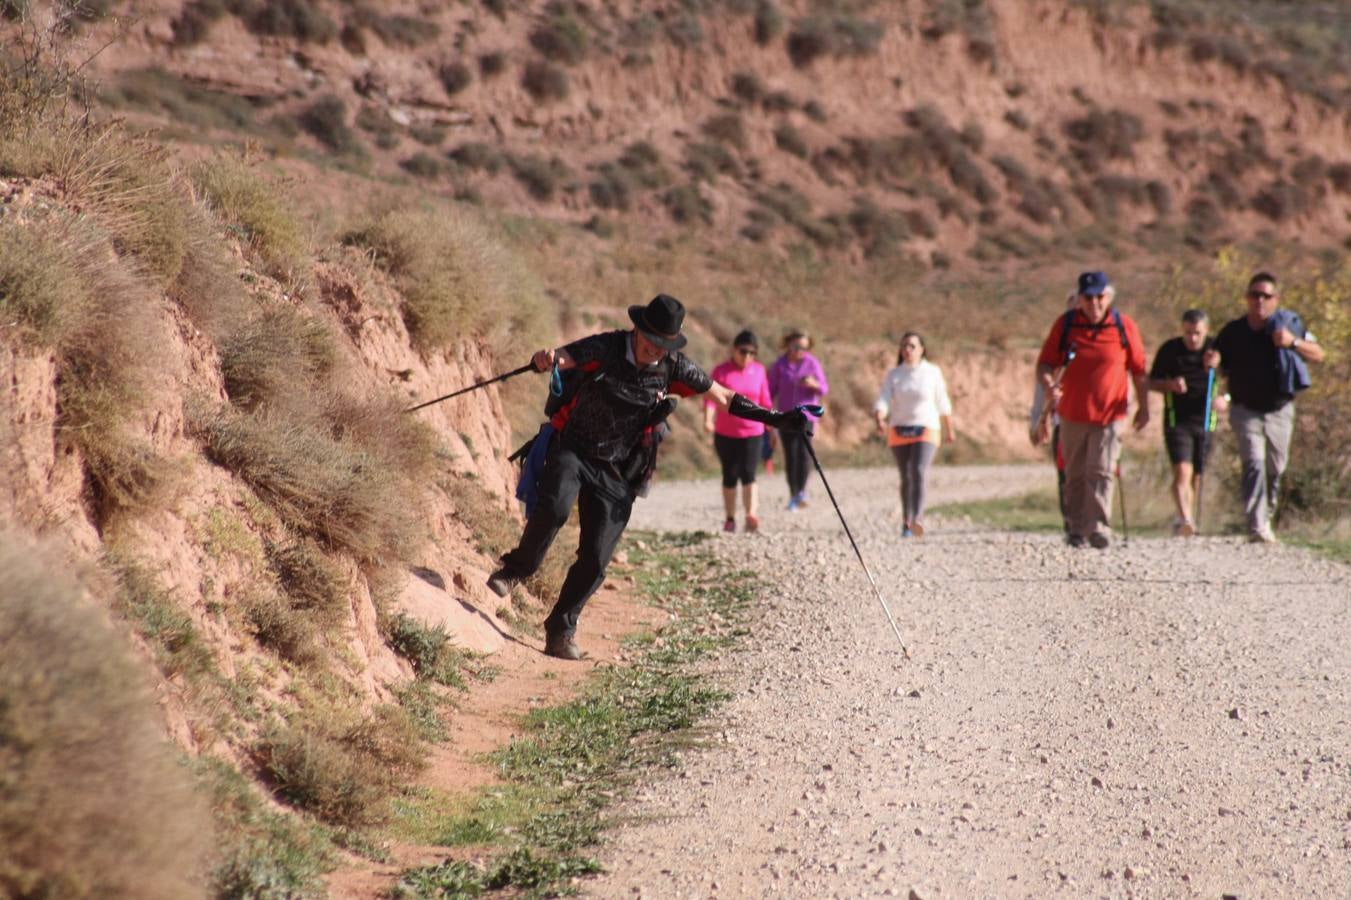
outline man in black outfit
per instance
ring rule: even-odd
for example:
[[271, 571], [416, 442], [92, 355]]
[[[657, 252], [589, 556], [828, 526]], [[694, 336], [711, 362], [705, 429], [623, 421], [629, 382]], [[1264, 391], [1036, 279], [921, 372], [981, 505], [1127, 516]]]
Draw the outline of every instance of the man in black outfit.
[[1294, 312], [1281, 308], [1276, 277], [1263, 271], [1251, 277], [1246, 293], [1247, 314], [1224, 325], [1215, 341], [1231, 397], [1229, 416], [1242, 461], [1242, 493], [1251, 543], [1275, 543], [1272, 521], [1281, 477], [1286, 468], [1293, 430], [1295, 393], [1309, 385], [1308, 363], [1321, 363], [1325, 353]]
[[601, 586], [609, 561], [628, 522], [636, 490], [654, 462], [653, 430], [673, 410], [676, 398], [706, 393], [732, 414], [791, 432], [807, 432], [810, 420], [801, 411], [778, 412], [764, 409], [717, 383], [679, 351], [687, 341], [680, 332], [686, 310], [676, 298], [661, 293], [645, 306], [628, 307], [633, 329], [592, 335], [559, 348], [538, 350], [531, 361], [538, 372], [548, 371], [556, 364], [560, 371], [579, 370], [582, 375], [575, 396], [552, 417], [554, 432], [539, 486], [539, 500], [527, 522], [518, 546], [502, 556], [502, 567], [487, 580], [488, 588], [505, 597], [515, 583], [535, 573], [576, 502], [581, 534], [576, 560], [569, 569], [554, 608], [545, 621], [547, 655], [573, 660], [582, 658], [574, 637], [581, 610], [591, 595]]
[[[1217, 414], [1225, 409], [1225, 398], [1215, 395], [1215, 385], [1211, 373], [1219, 364], [1219, 356], [1209, 335], [1209, 318], [1202, 310], [1188, 309], [1182, 316], [1182, 334], [1167, 341], [1158, 349], [1149, 376], [1148, 388], [1164, 394], [1164, 442], [1173, 470], [1172, 494], [1177, 511], [1172, 531], [1178, 536], [1192, 536], [1197, 529], [1193, 514], [1196, 487], [1205, 467]], [[1209, 389], [1211, 402], [1207, 403]]]

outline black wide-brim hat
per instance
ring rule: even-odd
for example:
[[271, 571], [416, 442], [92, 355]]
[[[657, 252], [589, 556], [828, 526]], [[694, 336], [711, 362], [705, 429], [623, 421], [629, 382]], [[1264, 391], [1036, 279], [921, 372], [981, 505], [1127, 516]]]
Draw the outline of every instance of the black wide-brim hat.
[[636, 305], [628, 307], [628, 313], [635, 326], [651, 342], [667, 350], [679, 350], [687, 344], [687, 338], [680, 333], [686, 311], [679, 300], [666, 294], [658, 294], [645, 306]]

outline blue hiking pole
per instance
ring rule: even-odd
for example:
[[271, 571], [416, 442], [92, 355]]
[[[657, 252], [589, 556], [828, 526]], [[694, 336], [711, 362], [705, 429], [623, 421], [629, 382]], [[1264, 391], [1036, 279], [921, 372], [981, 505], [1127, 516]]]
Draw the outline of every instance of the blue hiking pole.
[[1196, 533], [1200, 534], [1202, 508], [1204, 467], [1207, 461], [1208, 437], [1213, 430], [1212, 415], [1212, 403], [1215, 374], [1215, 367], [1210, 367], [1208, 371], [1203, 423], [1203, 433], [1200, 450], [1199, 461], [1201, 466], [1196, 472], [1196, 518], [1195, 527]]

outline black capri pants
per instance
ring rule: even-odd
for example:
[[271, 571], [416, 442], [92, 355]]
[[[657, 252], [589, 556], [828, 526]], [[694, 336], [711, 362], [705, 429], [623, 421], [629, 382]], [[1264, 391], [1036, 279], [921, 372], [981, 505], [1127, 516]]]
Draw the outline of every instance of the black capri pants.
[[726, 488], [734, 488], [738, 483], [750, 485], [756, 481], [756, 471], [760, 460], [764, 437], [760, 435], [744, 438], [737, 438], [714, 434], [714, 446], [722, 467], [722, 485]]

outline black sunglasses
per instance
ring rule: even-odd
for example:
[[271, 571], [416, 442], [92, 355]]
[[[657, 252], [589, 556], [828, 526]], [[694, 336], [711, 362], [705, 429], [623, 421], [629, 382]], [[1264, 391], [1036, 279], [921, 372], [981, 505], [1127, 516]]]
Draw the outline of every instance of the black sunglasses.
[[757, 349], [749, 347], [736, 347], [735, 352], [747, 355], [753, 356], [757, 354]]
[[1248, 293], [1249, 298], [1264, 300], [1275, 298], [1276, 294], [1273, 292], [1266, 292], [1254, 290], [1250, 290]]

